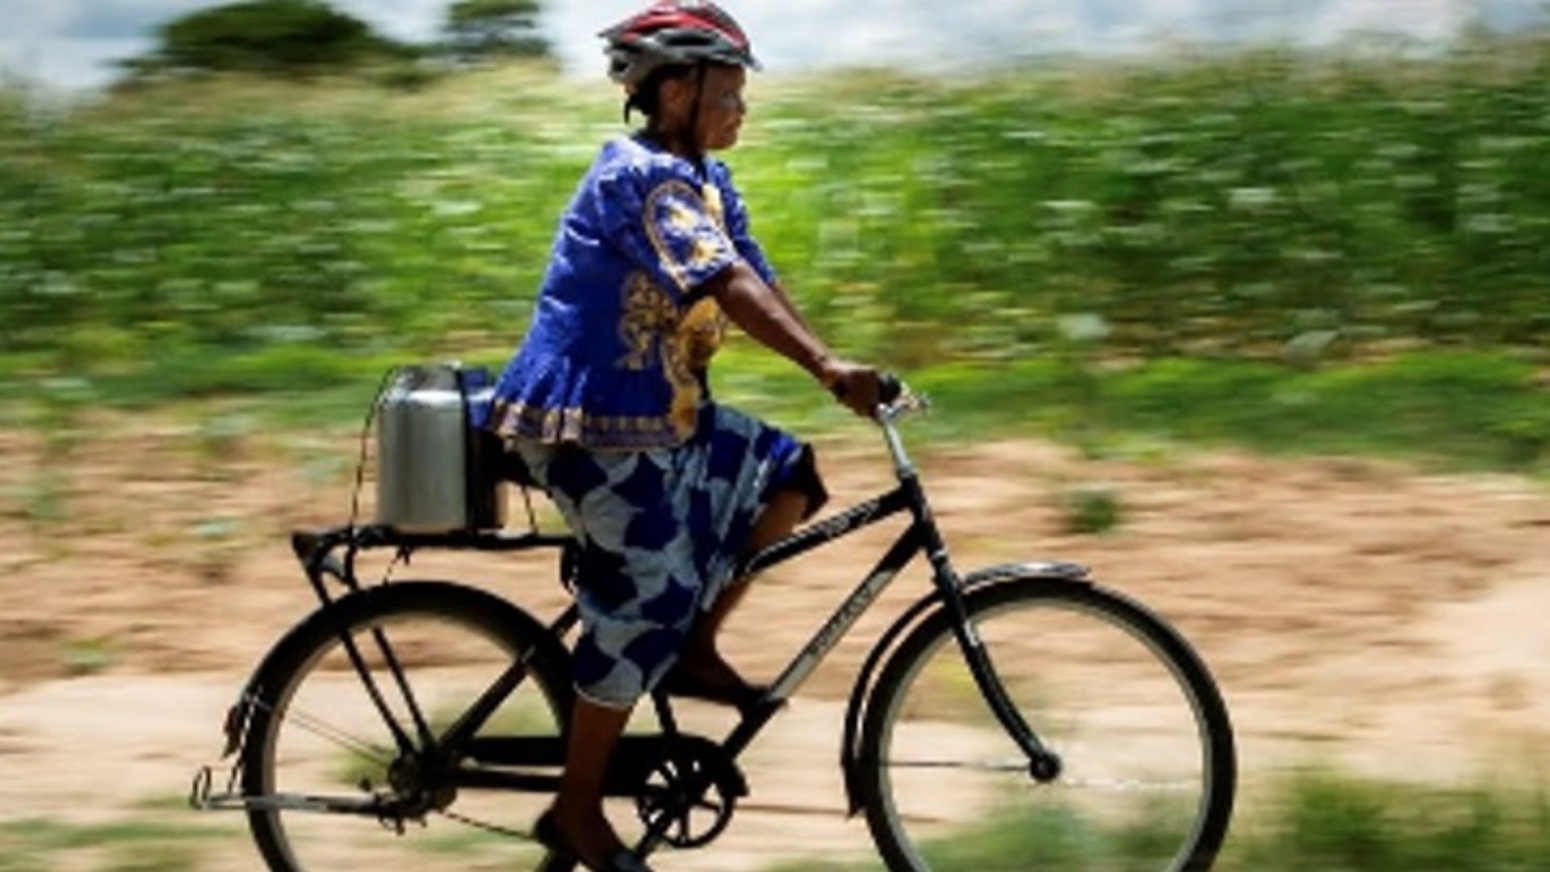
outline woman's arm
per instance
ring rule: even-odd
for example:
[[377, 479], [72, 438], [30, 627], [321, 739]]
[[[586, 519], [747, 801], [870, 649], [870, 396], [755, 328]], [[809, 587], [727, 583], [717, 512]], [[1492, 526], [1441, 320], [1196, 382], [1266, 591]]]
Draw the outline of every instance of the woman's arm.
[[785, 288], [779, 281], [766, 283], [789, 316], [794, 319], [803, 327], [812, 332], [810, 325], [796, 308]]
[[863, 417], [873, 417], [878, 401], [878, 375], [872, 368], [836, 358], [806, 323], [783, 290], [768, 284], [745, 262], [740, 260], [713, 276], [706, 284], [705, 290], [714, 297], [727, 316], [753, 338], [796, 363], [829, 389], [848, 407]]

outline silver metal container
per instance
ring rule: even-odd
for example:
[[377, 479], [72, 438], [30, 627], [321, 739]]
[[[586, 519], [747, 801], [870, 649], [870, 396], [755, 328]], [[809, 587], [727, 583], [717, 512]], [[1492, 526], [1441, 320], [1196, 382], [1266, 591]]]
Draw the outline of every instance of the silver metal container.
[[474, 405], [489, 401], [489, 371], [463, 368], [457, 363], [399, 367], [378, 403], [376, 522], [404, 533], [428, 534], [495, 529], [504, 526], [504, 503], [501, 484], [496, 473], [499, 447], [494, 438], [474, 427]]

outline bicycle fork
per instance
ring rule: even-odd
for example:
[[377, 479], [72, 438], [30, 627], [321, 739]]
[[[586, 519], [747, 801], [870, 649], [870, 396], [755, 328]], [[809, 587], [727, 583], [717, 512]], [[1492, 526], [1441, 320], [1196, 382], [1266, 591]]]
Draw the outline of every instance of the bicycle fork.
[[1027, 758], [1029, 775], [1038, 783], [1047, 784], [1058, 778], [1062, 770], [1062, 759], [1042, 741], [1009, 698], [991, 659], [969, 616], [962, 591], [955, 584], [946, 595], [946, 606], [951, 612], [953, 633], [968, 664], [976, 685], [998, 722]]
[[904, 447], [890, 414], [881, 411], [880, 418], [899, 481], [915, 516], [915, 529], [934, 572], [935, 583], [951, 616], [954, 636], [969, 666], [977, 688], [990, 707], [997, 721], [1028, 759], [1030, 776], [1040, 783], [1051, 783], [1061, 773], [1061, 761], [1058, 755], [1044, 744], [1009, 699], [988, 652], [973, 625], [964, 596], [964, 586], [951, 564], [945, 542], [936, 523], [918, 474]]

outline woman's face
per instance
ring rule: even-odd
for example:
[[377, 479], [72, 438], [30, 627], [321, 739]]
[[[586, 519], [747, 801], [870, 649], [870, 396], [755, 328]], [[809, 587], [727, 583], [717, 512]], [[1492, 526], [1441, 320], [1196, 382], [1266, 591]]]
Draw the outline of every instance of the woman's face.
[[729, 148], [738, 142], [740, 129], [747, 110], [742, 94], [746, 81], [746, 70], [739, 66], [718, 66], [708, 67], [700, 100], [698, 141], [706, 151]]
[[[729, 148], [737, 143], [742, 122], [746, 114], [743, 92], [746, 80], [746, 70], [740, 66], [724, 65], [711, 65], [706, 68], [699, 100], [697, 129], [693, 138], [702, 151], [711, 151]], [[694, 107], [695, 88], [700, 78], [696, 72], [665, 82], [662, 104], [666, 112], [665, 120], [670, 129], [683, 130], [689, 123]]]

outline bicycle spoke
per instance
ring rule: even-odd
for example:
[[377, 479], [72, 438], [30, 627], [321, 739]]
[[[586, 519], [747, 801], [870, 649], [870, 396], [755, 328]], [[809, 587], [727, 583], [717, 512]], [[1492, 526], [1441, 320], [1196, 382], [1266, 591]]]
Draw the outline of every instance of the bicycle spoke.
[[1107, 792], [1166, 793], [1191, 794], [1201, 789], [1197, 780], [1176, 779], [1171, 781], [1163, 781], [1132, 779], [1109, 779], [1087, 778], [1083, 779], [1060, 780], [1055, 786], [1072, 789], [1093, 789]]
[[[530, 869], [535, 859], [522, 828], [550, 803], [555, 776], [520, 768], [479, 766], [444, 757], [445, 746], [399, 748], [390, 721], [401, 724], [409, 735], [451, 736], [461, 724], [473, 740], [514, 747], [528, 741], [544, 748], [559, 740], [561, 718], [552, 689], [563, 687], [549, 659], [526, 663], [524, 681], [510, 682], [522, 653], [535, 650], [521, 635], [530, 628], [505, 624], [487, 596], [443, 585], [401, 581], [378, 597], [361, 597], [380, 611], [341, 614], [335, 621], [348, 621], [348, 637], [361, 640], [352, 657], [333, 626], [323, 624], [316, 635], [299, 641], [284, 675], [266, 678], [250, 731], [243, 782], [255, 835], [271, 868], [287, 870], [337, 869], [362, 864], [379, 868], [401, 868], [411, 862], [418, 871], [467, 869], [472, 858], [484, 857], [473, 865]], [[362, 677], [379, 678], [393, 705], [384, 711]], [[465, 856], [413, 849], [412, 842], [449, 842]]]
[[1104, 868], [1181, 870], [1216, 851], [1230, 799], [1232, 765], [1231, 733], [1216, 734], [1219, 709], [1205, 707], [1215, 689], [1161, 653], [1168, 637], [1127, 605], [1086, 588], [1011, 584], [970, 598], [975, 628], [993, 661], [1002, 691], [1059, 759], [1058, 771], [1044, 773], [1014, 750], [1003, 719], [992, 715], [944, 617], [922, 625], [902, 646], [879, 680], [863, 736], [868, 820], [891, 869], [930, 869], [940, 843], [954, 865], [969, 865], [977, 844], [1001, 844], [1002, 855], [978, 861], [1029, 869]]
[[[334, 727], [321, 719], [293, 708], [285, 716], [295, 725], [346, 750], [353, 752], [368, 760], [385, 766], [393, 760], [392, 751], [355, 738], [345, 731]], [[265, 701], [250, 697], [252, 703], [267, 710], [273, 710]]]
[[985, 761], [934, 760], [890, 760], [879, 764], [887, 768], [906, 769], [910, 768], [925, 769], [937, 768], [942, 769], [970, 769], [988, 771], [1026, 774], [1028, 770], [1027, 760]]
[[[1088, 788], [1125, 791], [1190, 791], [1199, 789], [1198, 780], [1145, 781], [1138, 779], [1061, 778], [1047, 784], [1041, 785], [1042, 789], [1083, 789]], [[882, 762], [882, 766], [893, 769], [951, 769], [972, 770], [1029, 776], [1027, 760], [1009, 759], [1001, 761], [917, 760], [893, 760]]]

